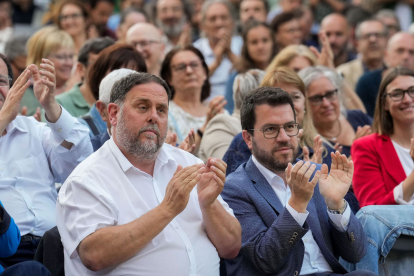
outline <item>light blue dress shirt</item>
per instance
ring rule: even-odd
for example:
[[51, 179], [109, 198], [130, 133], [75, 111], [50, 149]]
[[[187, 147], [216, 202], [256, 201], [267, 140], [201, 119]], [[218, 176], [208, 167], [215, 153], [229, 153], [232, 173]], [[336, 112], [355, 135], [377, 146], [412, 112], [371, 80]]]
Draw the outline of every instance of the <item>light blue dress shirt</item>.
[[[63, 183], [76, 166], [93, 152], [89, 136], [89, 130], [62, 108], [62, 114], [56, 123], [39, 123], [32, 117], [19, 116], [7, 126], [5, 135], [0, 138], [0, 199], [4, 206], [19, 228], [22, 236], [30, 233], [34, 235], [41, 236], [48, 230], [55, 226], [55, 209], [57, 194], [55, 183]], [[60, 145], [64, 140], [74, 144], [69, 150]]]

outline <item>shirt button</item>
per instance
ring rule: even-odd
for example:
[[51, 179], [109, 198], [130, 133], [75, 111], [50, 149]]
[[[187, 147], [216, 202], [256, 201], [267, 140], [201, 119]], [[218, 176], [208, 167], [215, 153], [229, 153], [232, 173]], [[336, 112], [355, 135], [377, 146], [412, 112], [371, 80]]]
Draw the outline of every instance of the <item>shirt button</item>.
[[2, 171], [5, 169], [2, 167], [0, 169]]
[[304, 239], [304, 242], [307, 242], [307, 239]]
[[34, 229], [31, 229], [31, 233], [34, 233]]
[[20, 191], [22, 191], [22, 189], [20, 188], [17, 189]]
[[188, 252], [191, 252], [193, 250], [190, 248], [188, 248]]
[[61, 132], [63, 130], [60, 128], [59, 127], [58, 132]]
[[314, 262], [311, 264], [314, 266], [317, 264]]
[[32, 210], [32, 207], [29, 207], [29, 210]]

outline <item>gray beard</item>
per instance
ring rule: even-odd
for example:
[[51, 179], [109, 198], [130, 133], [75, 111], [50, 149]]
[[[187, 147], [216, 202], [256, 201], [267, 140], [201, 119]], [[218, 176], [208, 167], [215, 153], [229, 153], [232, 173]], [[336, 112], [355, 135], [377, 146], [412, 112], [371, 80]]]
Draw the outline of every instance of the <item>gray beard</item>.
[[185, 17], [182, 17], [180, 21], [172, 25], [172, 26], [164, 24], [162, 21], [157, 18], [156, 21], [157, 26], [160, 28], [167, 37], [176, 37], [180, 35], [182, 33], [184, 25], [185, 25], [186, 21]]
[[[284, 171], [287, 167], [289, 162], [293, 164], [297, 156], [298, 152], [298, 148], [295, 149], [293, 145], [290, 143], [280, 143], [278, 147], [273, 148], [271, 152], [270, 153], [264, 150], [259, 148], [253, 139], [252, 138], [252, 142], [253, 152], [255, 157], [262, 165], [268, 169], [273, 172], [277, 172]], [[292, 158], [289, 159], [284, 162], [282, 162], [274, 157], [273, 155], [278, 149], [282, 148], [283, 147], [291, 148], [293, 152]]]
[[[117, 140], [125, 149], [129, 153], [133, 155], [142, 160], [154, 160], [156, 157], [166, 138], [166, 134], [161, 138], [157, 124], [151, 124], [140, 129], [136, 135], [135, 135], [131, 129], [129, 129], [125, 123], [122, 110], [121, 109], [120, 119], [116, 127], [116, 133], [115, 135]], [[145, 130], [153, 130], [157, 132], [157, 137], [156, 141], [152, 140], [149, 140], [145, 142], [140, 142], [139, 137]]]

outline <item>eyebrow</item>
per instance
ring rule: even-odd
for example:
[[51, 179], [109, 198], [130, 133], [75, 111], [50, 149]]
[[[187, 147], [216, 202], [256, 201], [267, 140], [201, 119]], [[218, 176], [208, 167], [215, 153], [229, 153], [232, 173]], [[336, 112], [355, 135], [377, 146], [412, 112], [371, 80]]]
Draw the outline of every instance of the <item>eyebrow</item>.
[[270, 126], [278, 126], [283, 125], [297, 123], [294, 121], [289, 121], [291, 122], [287, 122], [283, 124], [266, 124], [262, 126], [262, 128]]
[[[132, 99], [132, 103], [134, 104], [138, 102], [151, 103], [152, 105], [152, 101], [147, 98], [144, 98], [139, 97]], [[155, 103], [155, 105], [168, 109], [169, 109], [167, 104], [161, 103]]]

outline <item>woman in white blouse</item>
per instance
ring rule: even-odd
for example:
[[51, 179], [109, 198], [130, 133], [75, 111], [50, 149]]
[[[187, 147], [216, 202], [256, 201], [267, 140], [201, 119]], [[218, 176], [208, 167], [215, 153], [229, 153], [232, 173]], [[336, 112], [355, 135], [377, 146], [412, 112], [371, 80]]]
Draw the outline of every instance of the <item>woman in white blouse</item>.
[[168, 119], [169, 131], [177, 134], [177, 143], [183, 141], [192, 129], [196, 132], [196, 148], [194, 153], [197, 153], [207, 123], [216, 115], [225, 112], [223, 108], [226, 103], [223, 96], [218, 96], [213, 98], [208, 105], [205, 101], [210, 95], [211, 89], [208, 77], [209, 71], [208, 67], [201, 52], [193, 46], [190, 45], [182, 48], [180, 47], [174, 49], [168, 53], [162, 65], [161, 72], [161, 76], [168, 84], [172, 92], [172, 98], [169, 105], [169, 115]]
[[355, 164], [355, 172], [353, 178], [353, 185], [355, 193], [361, 207], [368, 205], [414, 204], [414, 111], [414, 71], [403, 67], [397, 67], [389, 70], [383, 78], [379, 90], [372, 129], [374, 134], [366, 136], [355, 141], [351, 149], [353, 160]]

